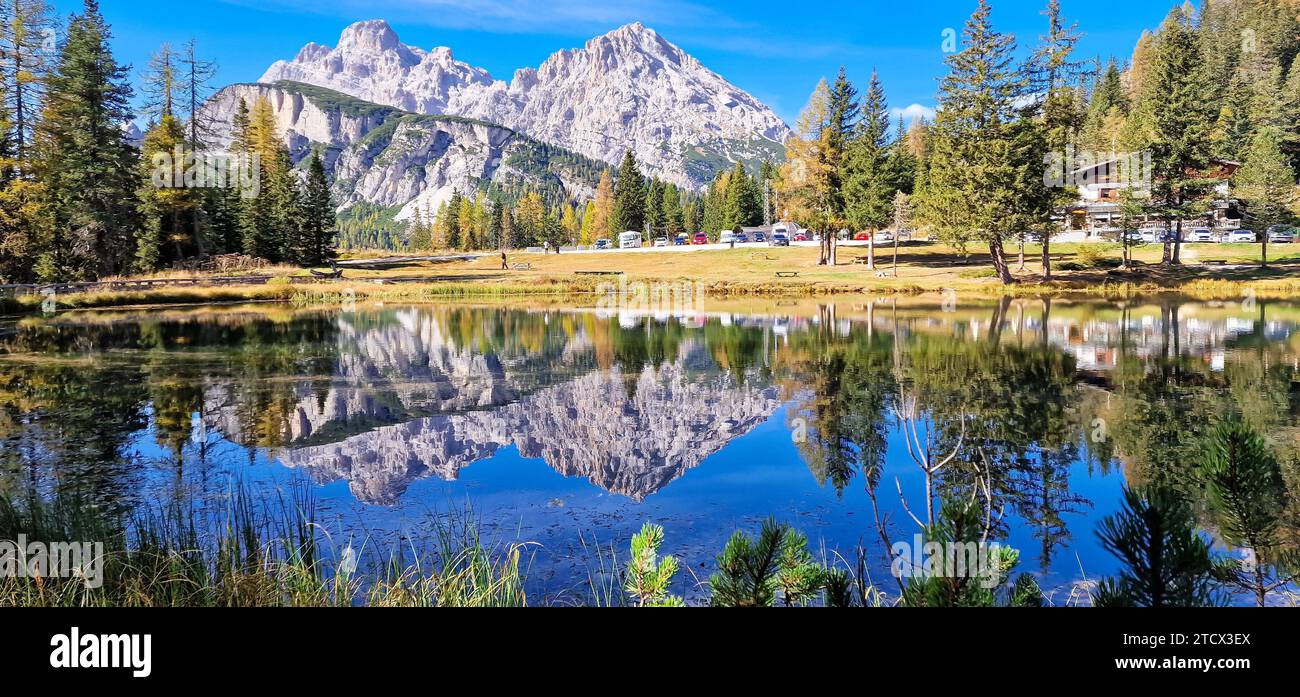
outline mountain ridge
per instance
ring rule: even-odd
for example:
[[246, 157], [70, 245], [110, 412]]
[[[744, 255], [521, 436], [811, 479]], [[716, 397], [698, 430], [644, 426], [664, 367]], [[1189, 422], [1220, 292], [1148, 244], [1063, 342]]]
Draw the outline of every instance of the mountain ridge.
[[748, 165], [781, 158], [791, 129], [766, 106], [654, 31], [636, 22], [589, 40], [582, 48], [559, 50], [537, 67], [519, 68], [509, 83], [494, 78], [488, 71], [457, 60], [448, 46], [427, 50], [403, 44], [397, 34], [385, 20], [369, 20], [346, 27], [335, 48], [310, 42], [291, 60], [274, 62], [258, 82], [265, 84], [289, 81], [324, 87], [374, 103], [417, 113], [459, 116], [491, 122], [610, 164], [617, 164], [626, 150], [632, 150], [649, 173], [698, 190], [718, 171], [740, 161]]

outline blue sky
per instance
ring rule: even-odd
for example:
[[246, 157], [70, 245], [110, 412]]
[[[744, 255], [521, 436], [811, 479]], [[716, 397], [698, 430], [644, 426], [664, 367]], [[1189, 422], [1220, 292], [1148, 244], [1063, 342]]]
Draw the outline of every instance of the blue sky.
[[[832, 77], [842, 63], [856, 82], [865, 83], [874, 67], [880, 71], [892, 106], [934, 105], [937, 78], [943, 74], [943, 32], [950, 27], [959, 31], [976, 0], [868, 0], [810, 3], [766, 1], [633, 0], [628, 2], [579, 0], [189, 0], [183, 3], [158, 0], [101, 0], [102, 9], [114, 29], [118, 59], [141, 68], [160, 42], [197, 39], [201, 51], [219, 63], [221, 84], [256, 80], [273, 60], [291, 57], [310, 40], [334, 46], [342, 29], [355, 20], [387, 18], [405, 43], [423, 47], [450, 46], [458, 59], [488, 69], [496, 78], [509, 80], [516, 68], [537, 65], [556, 50], [581, 46], [587, 39], [632, 21], [642, 21], [737, 85], [749, 91], [792, 123], [820, 77]], [[1086, 35], [1079, 54], [1127, 57], [1143, 29], [1156, 28], [1175, 0], [1062, 0], [1066, 14]], [[994, 0], [994, 23], [1000, 30], [1014, 33], [1023, 45], [1034, 43], [1043, 30], [1042, 0]], [[81, 6], [81, 0], [54, 0], [64, 14]]]

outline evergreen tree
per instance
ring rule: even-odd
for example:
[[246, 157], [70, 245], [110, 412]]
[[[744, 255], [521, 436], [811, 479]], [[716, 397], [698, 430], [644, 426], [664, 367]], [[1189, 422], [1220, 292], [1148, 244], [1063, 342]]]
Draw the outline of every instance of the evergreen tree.
[[505, 207], [500, 198], [492, 197], [488, 205], [485, 235], [485, 244], [487, 249], [504, 249], [504, 223]]
[[868, 247], [868, 269], [875, 271], [875, 237], [877, 232], [889, 224], [893, 197], [896, 190], [896, 173], [890, 166], [888, 139], [890, 123], [885, 93], [877, 72], [873, 71], [870, 84], [861, 109], [861, 119], [848, 146], [842, 166], [847, 220], [854, 230], [868, 230], [872, 232]]
[[995, 31], [990, 21], [991, 8], [987, 0], [981, 0], [964, 31], [965, 49], [946, 60], [951, 71], [941, 83], [940, 109], [931, 132], [930, 154], [919, 208], [924, 218], [944, 239], [961, 247], [974, 240], [986, 245], [998, 277], [1005, 283], [1013, 282], [1003, 243], [1017, 232], [1005, 212], [1015, 208], [1020, 194], [1016, 187], [1030, 178], [1029, 168], [1041, 178], [1042, 162], [1024, 162], [1017, 117], [1028, 84], [1025, 77], [1014, 65], [1015, 38]]
[[662, 194], [660, 210], [660, 216], [663, 222], [665, 232], [670, 238], [685, 233], [685, 223], [682, 206], [682, 194], [675, 184], [667, 184]]
[[298, 209], [297, 188], [288, 150], [278, 133], [273, 110], [268, 100], [264, 97], [259, 99], [250, 112], [247, 130], [247, 149], [256, 166], [257, 192], [243, 197], [240, 213], [243, 254], [275, 263], [285, 261], [289, 252], [298, 242], [298, 232], [293, 214]]
[[127, 141], [120, 127], [130, 119], [132, 90], [127, 81], [128, 69], [117, 63], [110, 50], [110, 31], [100, 12], [97, 0], [85, 0], [83, 13], [71, 17], [55, 68], [49, 77], [43, 115], [35, 134], [36, 174], [43, 184], [52, 238], [36, 263], [41, 278], [67, 280], [120, 273], [130, 268], [134, 251], [136, 171], [138, 153]]
[[646, 207], [645, 218], [653, 237], [661, 234], [665, 225], [665, 221], [662, 215], [663, 209], [664, 184], [657, 179], [651, 179], [648, 183], [646, 194]]
[[193, 218], [197, 211], [199, 199], [196, 189], [187, 187], [185, 179], [186, 163], [184, 159], [176, 162], [175, 153], [184, 152], [185, 136], [181, 122], [173, 115], [167, 114], [146, 134], [142, 145], [141, 180], [139, 195], [142, 224], [136, 235], [135, 270], [142, 273], [153, 272], [162, 266], [164, 261], [183, 259], [193, 251], [191, 235]]
[[[1062, 17], [1059, 0], [1050, 0], [1044, 13], [1048, 19], [1048, 32], [1043, 38], [1034, 60], [1036, 87], [1044, 96], [1041, 108], [1041, 138], [1031, 134], [1022, 134], [1021, 143], [1025, 157], [1043, 156], [1047, 153], [1056, 153], [1064, 163], [1066, 152], [1079, 141], [1083, 115], [1077, 107], [1077, 82], [1084, 73], [1083, 64], [1070, 59], [1081, 37], [1074, 25], [1067, 26]], [[1043, 280], [1050, 281], [1052, 277], [1051, 254], [1051, 239], [1060, 229], [1054, 219], [1058, 212], [1077, 198], [1078, 191], [1068, 186], [1047, 189], [1041, 178], [1025, 182], [1030, 188], [1022, 199], [1026, 218], [1024, 229], [1037, 230], [1041, 245], [1041, 272]], [[1023, 242], [1021, 238], [1021, 265], [1023, 269]]]
[[1268, 594], [1286, 586], [1300, 577], [1300, 554], [1285, 548], [1279, 534], [1288, 500], [1288, 494], [1279, 464], [1262, 437], [1237, 417], [1229, 417], [1216, 426], [1209, 438], [1198, 473], [1220, 533], [1226, 542], [1248, 551], [1250, 555], [1245, 564], [1227, 563], [1219, 567], [1220, 575], [1230, 583], [1251, 593], [1260, 607], [1265, 606]]
[[625, 231], [644, 231], [646, 220], [646, 192], [644, 180], [632, 152], [628, 150], [620, 167], [618, 176], [614, 186], [614, 204], [611, 224], [617, 235]]
[[1148, 75], [1144, 78], [1142, 92], [1130, 118], [1131, 139], [1138, 149], [1149, 149], [1152, 157], [1153, 199], [1166, 223], [1176, 234], [1166, 243], [1163, 257], [1166, 264], [1180, 264], [1183, 221], [1200, 213], [1203, 205], [1202, 200], [1214, 182], [1203, 174], [1210, 164], [1211, 156], [1210, 134], [1214, 123], [1213, 102], [1202, 66], [1202, 51], [1193, 26], [1189, 8], [1176, 8], [1163, 24], [1153, 46]]
[[1294, 218], [1292, 207], [1297, 202], [1296, 176], [1282, 150], [1282, 136], [1276, 127], [1269, 126], [1261, 129], [1254, 139], [1245, 163], [1233, 178], [1232, 187], [1235, 196], [1246, 204], [1247, 217], [1255, 228], [1261, 244], [1261, 267], [1268, 267], [1269, 229], [1288, 222]]
[[463, 197], [458, 191], [454, 191], [452, 197], [447, 203], [445, 218], [441, 219], [444, 226], [444, 247], [450, 250], [458, 250], [463, 249], [465, 240], [463, 227], [461, 218]]
[[721, 229], [732, 229], [738, 227], [746, 227], [758, 225], [762, 219], [762, 203], [761, 194], [756, 184], [746, 171], [743, 164], [737, 163], [734, 167], [728, 180], [722, 207]]
[[1112, 58], [1105, 69], [1094, 82], [1084, 125], [1083, 144], [1088, 148], [1096, 152], [1118, 152], [1123, 124], [1129, 113], [1130, 104], [1118, 63]]
[[313, 150], [307, 166], [307, 175], [301, 199], [300, 221], [302, 246], [297, 263], [306, 266], [316, 266], [324, 263], [332, 258], [337, 225], [336, 213], [324, 164], [317, 150]]
[[1216, 604], [1212, 573], [1214, 568], [1208, 543], [1197, 533], [1192, 513], [1187, 504], [1174, 493], [1164, 489], [1153, 489], [1143, 492], [1126, 489], [1122, 510], [1101, 520], [1098, 535], [1104, 548], [1120, 560], [1123, 565], [1118, 577], [1104, 581], [1094, 595], [1094, 604], [1103, 607], [1199, 607]]

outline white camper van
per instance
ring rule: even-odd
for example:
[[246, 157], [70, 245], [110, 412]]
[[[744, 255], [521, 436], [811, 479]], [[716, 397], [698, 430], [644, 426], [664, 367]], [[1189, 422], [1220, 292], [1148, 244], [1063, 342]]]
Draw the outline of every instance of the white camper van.
[[620, 249], [641, 248], [643, 243], [641, 233], [633, 231], [627, 231], [619, 235]]

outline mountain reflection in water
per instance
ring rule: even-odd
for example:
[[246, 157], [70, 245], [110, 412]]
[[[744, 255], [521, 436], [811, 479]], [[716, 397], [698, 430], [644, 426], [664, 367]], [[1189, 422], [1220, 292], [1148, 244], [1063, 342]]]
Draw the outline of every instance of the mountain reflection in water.
[[[0, 325], [0, 489], [55, 487], [126, 507], [187, 491], [219, 491], [235, 480], [272, 483], [305, 473], [333, 503], [343, 526], [396, 528], [404, 506], [445, 495], [467, 495], [486, 518], [570, 550], [584, 528], [595, 527], [620, 540], [647, 519], [663, 523], [691, 563], [707, 565], [729, 531], [770, 514], [796, 517], [829, 552], [846, 554], [875, 540], [875, 518], [907, 538], [915, 529], [900, 499], [923, 500], [923, 483], [900, 432], [898, 408], [915, 402], [922, 416], [920, 432], [934, 452], [959, 453], [937, 480], [938, 497], [969, 496], [980, 486], [973, 471], [991, 471], [1002, 537], [1024, 551], [1050, 583], [1068, 584], [1112, 570], [1093, 537], [1094, 519], [1116, 508], [1122, 483], [1158, 482], [1194, 493], [1190, 468], [1201, 436], [1221, 413], [1240, 412], [1271, 440], [1294, 482], [1298, 308], [1280, 304], [1107, 304], [1006, 300], [951, 312], [919, 302], [834, 303], [785, 314], [650, 316], [573, 309], [528, 311], [492, 307], [428, 306], [347, 313], [254, 309], [84, 314]], [[538, 460], [555, 473], [547, 478], [525, 465]], [[437, 481], [470, 487], [437, 492]], [[887, 566], [886, 549], [869, 552]]]

